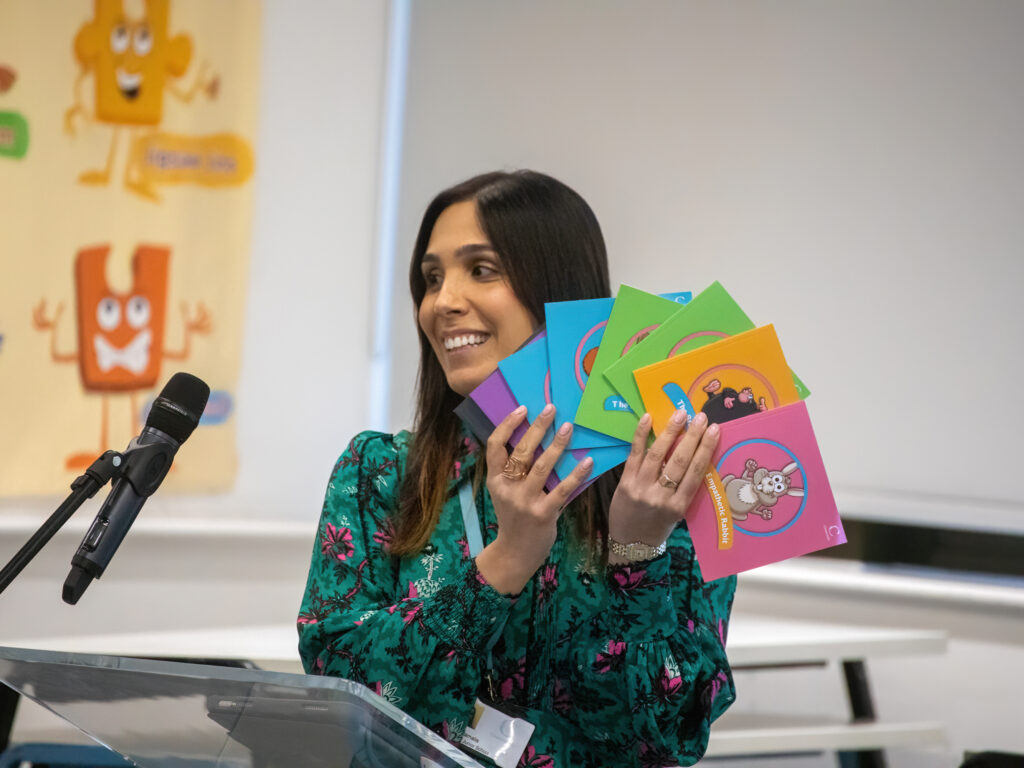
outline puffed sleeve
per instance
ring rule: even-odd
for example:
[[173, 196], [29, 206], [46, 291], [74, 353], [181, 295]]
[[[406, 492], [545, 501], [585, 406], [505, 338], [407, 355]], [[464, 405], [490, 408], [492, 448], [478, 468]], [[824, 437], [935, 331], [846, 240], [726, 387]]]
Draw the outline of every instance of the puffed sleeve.
[[396, 507], [404, 455], [392, 436], [365, 432], [353, 440], [334, 468], [327, 491], [298, 622], [300, 655], [307, 673], [340, 676], [368, 686], [448, 738], [457, 739], [471, 714], [481, 675], [481, 654], [498, 624], [506, 620], [513, 601], [487, 585], [470, 559], [455, 566], [442, 587], [429, 597], [419, 595], [414, 583], [399, 584], [397, 561], [385, 552], [389, 537], [389, 517]]
[[565, 711], [583, 733], [629, 759], [627, 764], [647, 766], [691, 765], [706, 751], [710, 725], [736, 698], [725, 648], [727, 624], [735, 587], [735, 576], [703, 584], [688, 532], [682, 526], [671, 536], [666, 554], [646, 563], [607, 567], [607, 598], [599, 613], [583, 624], [566, 651], [564, 668], [573, 705]]

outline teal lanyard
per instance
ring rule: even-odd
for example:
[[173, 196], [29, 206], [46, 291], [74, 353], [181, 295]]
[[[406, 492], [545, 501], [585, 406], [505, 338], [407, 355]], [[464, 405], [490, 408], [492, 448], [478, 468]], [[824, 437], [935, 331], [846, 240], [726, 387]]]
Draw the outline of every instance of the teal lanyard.
[[472, 487], [468, 480], [459, 484], [459, 495], [469, 551], [471, 558], [475, 558], [483, 549], [482, 535], [474, 499]]
[[[459, 496], [466, 534], [468, 547], [471, 558], [475, 558], [483, 549], [483, 538], [472, 489], [470, 481], [464, 481], [459, 484]], [[492, 658], [492, 650], [500, 638], [508, 618], [496, 626], [494, 631], [488, 642], [485, 650], [487, 670], [485, 674], [491, 701], [496, 701], [495, 691], [492, 672], [493, 667]]]

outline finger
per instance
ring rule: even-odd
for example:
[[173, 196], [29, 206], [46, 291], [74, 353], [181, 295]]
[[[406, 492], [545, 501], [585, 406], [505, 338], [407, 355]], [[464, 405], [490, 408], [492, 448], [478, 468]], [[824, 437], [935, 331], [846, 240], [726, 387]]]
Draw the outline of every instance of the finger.
[[685, 512], [698, 488], [704, 483], [704, 479], [720, 439], [720, 429], [718, 424], [711, 424], [704, 432], [675, 493], [673, 499], [680, 503], [680, 511]]
[[680, 482], [684, 476], [705, 431], [707, 427], [707, 416], [701, 412], [696, 415], [687, 428], [685, 433], [676, 445], [669, 458], [663, 471], [668, 478]]
[[659, 478], [664, 464], [668, 457], [677, 438], [687, 423], [688, 415], [685, 409], [679, 409], [673, 414], [665, 428], [657, 437], [649, 449], [638, 473], [638, 479], [642, 482], [653, 482]]
[[629, 455], [626, 461], [623, 472], [624, 476], [629, 476], [637, 474], [644, 458], [652, 421], [649, 413], [644, 413], [640, 419], [634, 434]]
[[553, 421], [555, 413], [555, 407], [548, 403], [527, 430], [513, 450], [511, 455], [528, 465], [532, 465], [537, 447]]
[[528, 492], [535, 493], [540, 492], [568, 444], [571, 437], [573, 426], [571, 422], [565, 422], [560, 426], [548, 448], [542, 452], [533, 464], [523, 485]]
[[588, 456], [575, 467], [568, 477], [562, 480], [546, 497], [546, 503], [551, 513], [556, 513], [563, 509], [572, 495], [589, 476], [593, 468], [594, 462], [592, 456]]
[[525, 406], [520, 405], [503, 419], [495, 428], [487, 441], [486, 454], [488, 469], [488, 474], [493, 474], [502, 470], [508, 457], [506, 445], [515, 430], [526, 415], [527, 410]]

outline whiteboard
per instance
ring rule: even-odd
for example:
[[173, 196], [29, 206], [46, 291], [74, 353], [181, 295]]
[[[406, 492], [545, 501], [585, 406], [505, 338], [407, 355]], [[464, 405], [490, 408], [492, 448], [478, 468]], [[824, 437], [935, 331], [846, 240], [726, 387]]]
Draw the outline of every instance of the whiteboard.
[[413, 3], [395, 294], [391, 418], [395, 427], [408, 426], [417, 351], [405, 273], [421, 211], [437, 190], [476, 173], [496, 168], [536, 168], [566, 181], [590, 201], [602, 224], [610, 252], [613, 286], [623, 281], [645, 290], [700, 289], [719, 278], [758, 324], [774, 323], [790, 364], [813, 391], [808, 405], [842, 513], [852, 517], [1024, 533], [1024, 513], [1015, 446], [1024, 429], [1021, 406], [1024, 278], [1024, 101], [1019, 98], [1024, 61], [1024, 3], [951, 1], [734, 3], [569, 1], [480, 4], [470, 0]]

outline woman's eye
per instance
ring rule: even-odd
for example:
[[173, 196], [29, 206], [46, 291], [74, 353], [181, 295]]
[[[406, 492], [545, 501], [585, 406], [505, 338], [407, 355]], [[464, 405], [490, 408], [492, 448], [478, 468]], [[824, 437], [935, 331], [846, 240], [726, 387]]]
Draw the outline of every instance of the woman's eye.
[[489, 277], [497, 274], [497, 270], [494, 266], [487, 264], [478, 264], [473, 267], [472, 273], [475, 277]]
[[438, 286], [441, 281], [441, 277], [439, 273], [435, 272], [429, 272], [424, 274], [424, 282], [428, 289]]

